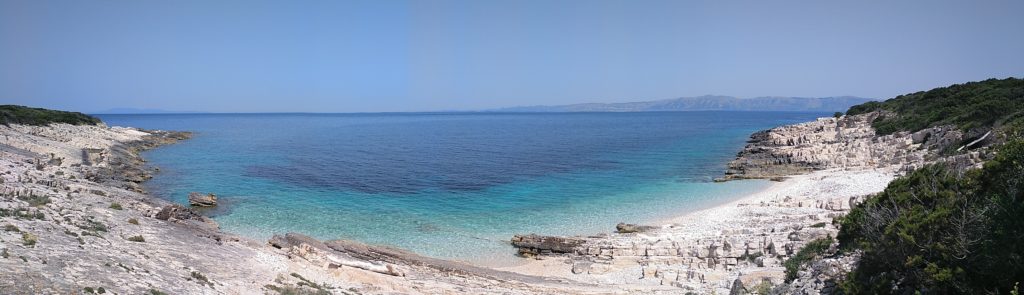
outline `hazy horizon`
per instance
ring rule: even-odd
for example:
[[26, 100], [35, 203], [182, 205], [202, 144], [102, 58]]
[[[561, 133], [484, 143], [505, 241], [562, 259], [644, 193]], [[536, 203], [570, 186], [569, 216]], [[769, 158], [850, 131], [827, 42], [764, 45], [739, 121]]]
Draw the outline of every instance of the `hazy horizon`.
[[[484, 109], [461, 109], [437, 110], [393, 111], [357, 111], [353, 112], [317, 111], [294, 111], [290, 112], [274, 111], [240, 112], [218, 112], [185, 110], [151, 109], [129, 108], [113, 108], [102, 110], [91, 111], [67, 110], [91, 114], [261, 114], [292, 113], [324, 114], [375, 113], [441, 113], [486, 112], [533, 112], [520, 109], [534, 107], [551, 107], [570, 106], [584, 104], [621, 104], [670, 101], [677, 99], [699, 98], [710, 97], [730, 97], [742, 100], [748, 100], [764, 98], [802, 98], [800, 97], [791, 97], [769, 96], [739, 98], [730, 96], [716, 95], [701, 95], [703, 96], [685, 97], [639, 101], [630, 101], [599, 103], [585, 102], [561, 105], [536, 105], [506, 106]], [[872, 100], [881, 100], [877, 98], [870, 98], [847, 96], [834, 96], [832, 97], [816, 97], [807, 99], [815, 99], [838, 98], [845, 97]], [[741, 112], [745, 110], [679, 110], [684, 112], [689, 111], [737, 111]], [[793, 110], [796, 112], [803, 112], [800, 110]]]
[[807, 97], [851, 96], [884, 99], [911, 92], [984, 79], [1024, 76], [1024, 39], [1016, 38], [1024, 23], [1016, 14], [1024, 9], [1024, 1], [932, 1], [832, 3], [809, 2], [551, 1], [383, 1], [365, 2], [317, 1], [298, 5], [277, 1], [208, 2], [204, 1], [149, 2], [19, 1], [0, 0], [0, 104], [17, 104], [94, 113], [119, 108], [228, 113], [275, 112], [305, 112], [324, 113], [467, 111], [522, 106], [649, 101], [701, 95]]

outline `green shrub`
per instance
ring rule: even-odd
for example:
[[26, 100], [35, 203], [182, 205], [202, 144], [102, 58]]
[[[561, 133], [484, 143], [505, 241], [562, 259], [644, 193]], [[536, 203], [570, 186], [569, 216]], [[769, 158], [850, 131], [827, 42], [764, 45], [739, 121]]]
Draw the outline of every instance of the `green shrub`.
[[122, 210], [123, 208], [121, 204], [116, 202], [114, 202], [110, 204], [109, 208], [116, 210]]
[[762, 257], [763, 253], [759, 251], [757, 252], [749, 253], [745, 253], [739, 257], [738, 256], [738, 260], [744, 261], [751, 261], [751, 262], [755, 261], [758, 257]]
[[39, 220], [45, 219], [45, 214], [37, 210], [33, 213], [31, 208], [11, 208], [13, 209], [0, 208], [0, 217], [13, 217], [16, 219], [22, 219], [26, 220], [41, 219]]
[[31, 247], [35, 246], [38, 240], [38, 237], [32, 234], [27, 232], [23, 232], [22, 235], [23, 245]]
[[30, 207], [38, 207], [43, 206], [50, 203], [51, 201], [49, 196], [41, 196], [32, 194], [34, 195], [23, 196], [19, 196], [18, 199], [24, 201], [28, 203]]
[[129, 218], [127, 222], [134, 225], [139, 225], [139, 221], [135, 218]]
[[6, 224], [4, 227], [4, 231], [9, 232], [20, 232], [20, 230], [17, 226], [10, 224]]
[[291, 273], [290, 275], [300, 280], [296, 285], [300, 287], [305, 286], [316, 290], [317, 291], [312, 293], [308, 292], [299, 294], [332, 294], [326, 290], [334, 288], [326, 284], [318, 284], [305, 278], [297, 273]]
[[766, 280], [762, 280], [762, 282], [757, 285], [753, 286], [750, 290], [752, 295], [753, 294], [759, 294], [764, 295], [771, 294], [772, 289], [774, 286], [771, 282], [770, 280], [764, 279]]
[[140, 235], [135, 235], [137, 236], [134, 236], [127, 238], [127, 240], [135, 242], [145, 242], [145, 241], [144, 237]]
[[797, 278], [799, 268], [805, 263], [812, 260], [825, 253], [825, 252], [835, 240], [831, 237], [827, 237], [810, 241], [794, 255], [784, 262], [785, 269], [786, 281], [789, 282]]
[[889, 115], [880, 117], [871, 123], [879, 135], [884, 135], [902, 131], [916, 131], [934, 126], [947, 125], [955, 125], [964, 131], [980, 127], [991, 127], [1001, 120], [1018, 115], [1024, 108], [1024, 80], [1013, 78], [995, 79], [954, 85], [900, 96], [881, 102], [870, 102], [851, 107], [846, 114], [855, 115], [880, 110], [888, 111]]
[[51, 110], [39, 108], [32, 108], [23, 106], [11, 105], [0, 105], [0, 124], [5, 125], [15, 124], [30, 125], [48, 125], [54, 123], [64, 123], [76, 125], [95, 125], [102, 122], [98, 118], [76, 112], [71, 112]]
[[190, 272], [190, 276], [189, 280], [195, 279], [198, 284], [203, 285], [208, 285], [211, 287], [215, 286], [214, 285], [207, 277], [199, 272], [195, 271]]
[[268, 285], [263, 286], [267, 289], [281, 295], [329, 295], [331, 294], [328, 290], [312, 289], [304, 288], [300, 286], [289, 285], [283, 286]]
[[965, 294], [1006, 293], [1017, 282], [1024, 280], [1024, 244], [1019, 241], [1024, 234], [1024, 214], [1024, 141], [1017, 140], [1000, 147], [995, 158], [987, 162], [982, 169], [961, 173], [943, 165], [929, 165], [891, 182], [884, 191], [855, 207], [841, 222], [841, 231], [837, 237], [844, 248], [864, 250], [858, 269], [852, 271], [840, 287], [848, 294], [870, 294], [909, 293], [925, 290], [929, 293], [961, 293]]
[[109, 231], [106, 225], [100, 222], [96, 221], [91, 217], [88, 217], [85, 221], [85, 225], [79, 225], [78, 227], [84, 230], [93, 232], [93, 235], [96, 235], [96, 233]]

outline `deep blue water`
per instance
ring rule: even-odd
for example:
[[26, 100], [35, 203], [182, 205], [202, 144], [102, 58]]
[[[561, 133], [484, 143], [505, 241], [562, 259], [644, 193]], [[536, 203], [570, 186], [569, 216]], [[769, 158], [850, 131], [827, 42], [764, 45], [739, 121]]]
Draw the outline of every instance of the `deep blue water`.
[[515, 251], [506, 243], [514, 233], [587, 234], [612, 231], [616, 222], [650, 222], [720, 203], [766, 187], [764, 180], [713, 183], [753, 131], [828, 115], [819, 113], [725, 112], [668, 112], [664, 113], [560, 113], [295, 114], [99, 115], [109, 125], [196, 132], [194, 139], [146, 152], [145, 157], [162, 171], [146, 185], [155, 195], [185, 204], [189, 191], [217, 193], [223, 205], [209, 213], [228, 231], [263, 239], [273, 234], [295, 231], [323, 239], [353, 239], [369, 243], [392, 245], [436, 257], [460, 259], [484, 264], [507, 263]]

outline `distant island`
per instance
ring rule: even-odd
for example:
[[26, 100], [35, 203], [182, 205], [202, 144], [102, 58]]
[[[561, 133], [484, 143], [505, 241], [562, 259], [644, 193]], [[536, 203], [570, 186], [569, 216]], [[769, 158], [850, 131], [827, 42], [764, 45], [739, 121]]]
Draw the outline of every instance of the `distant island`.
[[875, 99], [847, 96], [815, 98], [799, 97], [771, 97], [739, 98], [728, 96], [721, 96], [708, 95], [696, 97], [687, 97], [650, 101], [618, 103], [589, 103], [548, 106], [525, 106], [504, 108], [488, 110], [494, 112], [643, 112], [666, 111], [777, 111], [800, 112], [829, 112], [844, 111], [851, 107], [875, 100]]
[[89, 114], [184, 114], [201, 113], [194, 111], [181, 111], [158, 109], [132, 108], [111, 108], [109, 109], [92, 112]]

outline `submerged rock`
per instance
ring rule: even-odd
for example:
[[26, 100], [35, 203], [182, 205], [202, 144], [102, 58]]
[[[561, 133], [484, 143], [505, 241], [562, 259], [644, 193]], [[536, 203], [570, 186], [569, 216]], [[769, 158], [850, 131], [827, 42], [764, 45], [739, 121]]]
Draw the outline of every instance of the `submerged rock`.
[[655, 229], [657, 228], [653, 226], [638, 225], [634, 224], [621, 223], [616, 224], [616, 229], [618, 233], [634, 233], [643, 232]]
[[217, 198], [215, 194], [210, 193], [205, 195], [197, 192], [191, 192], [188, 197], [189, 204], [192, 206], [201, 207], [212, 207], [217, 205]]

